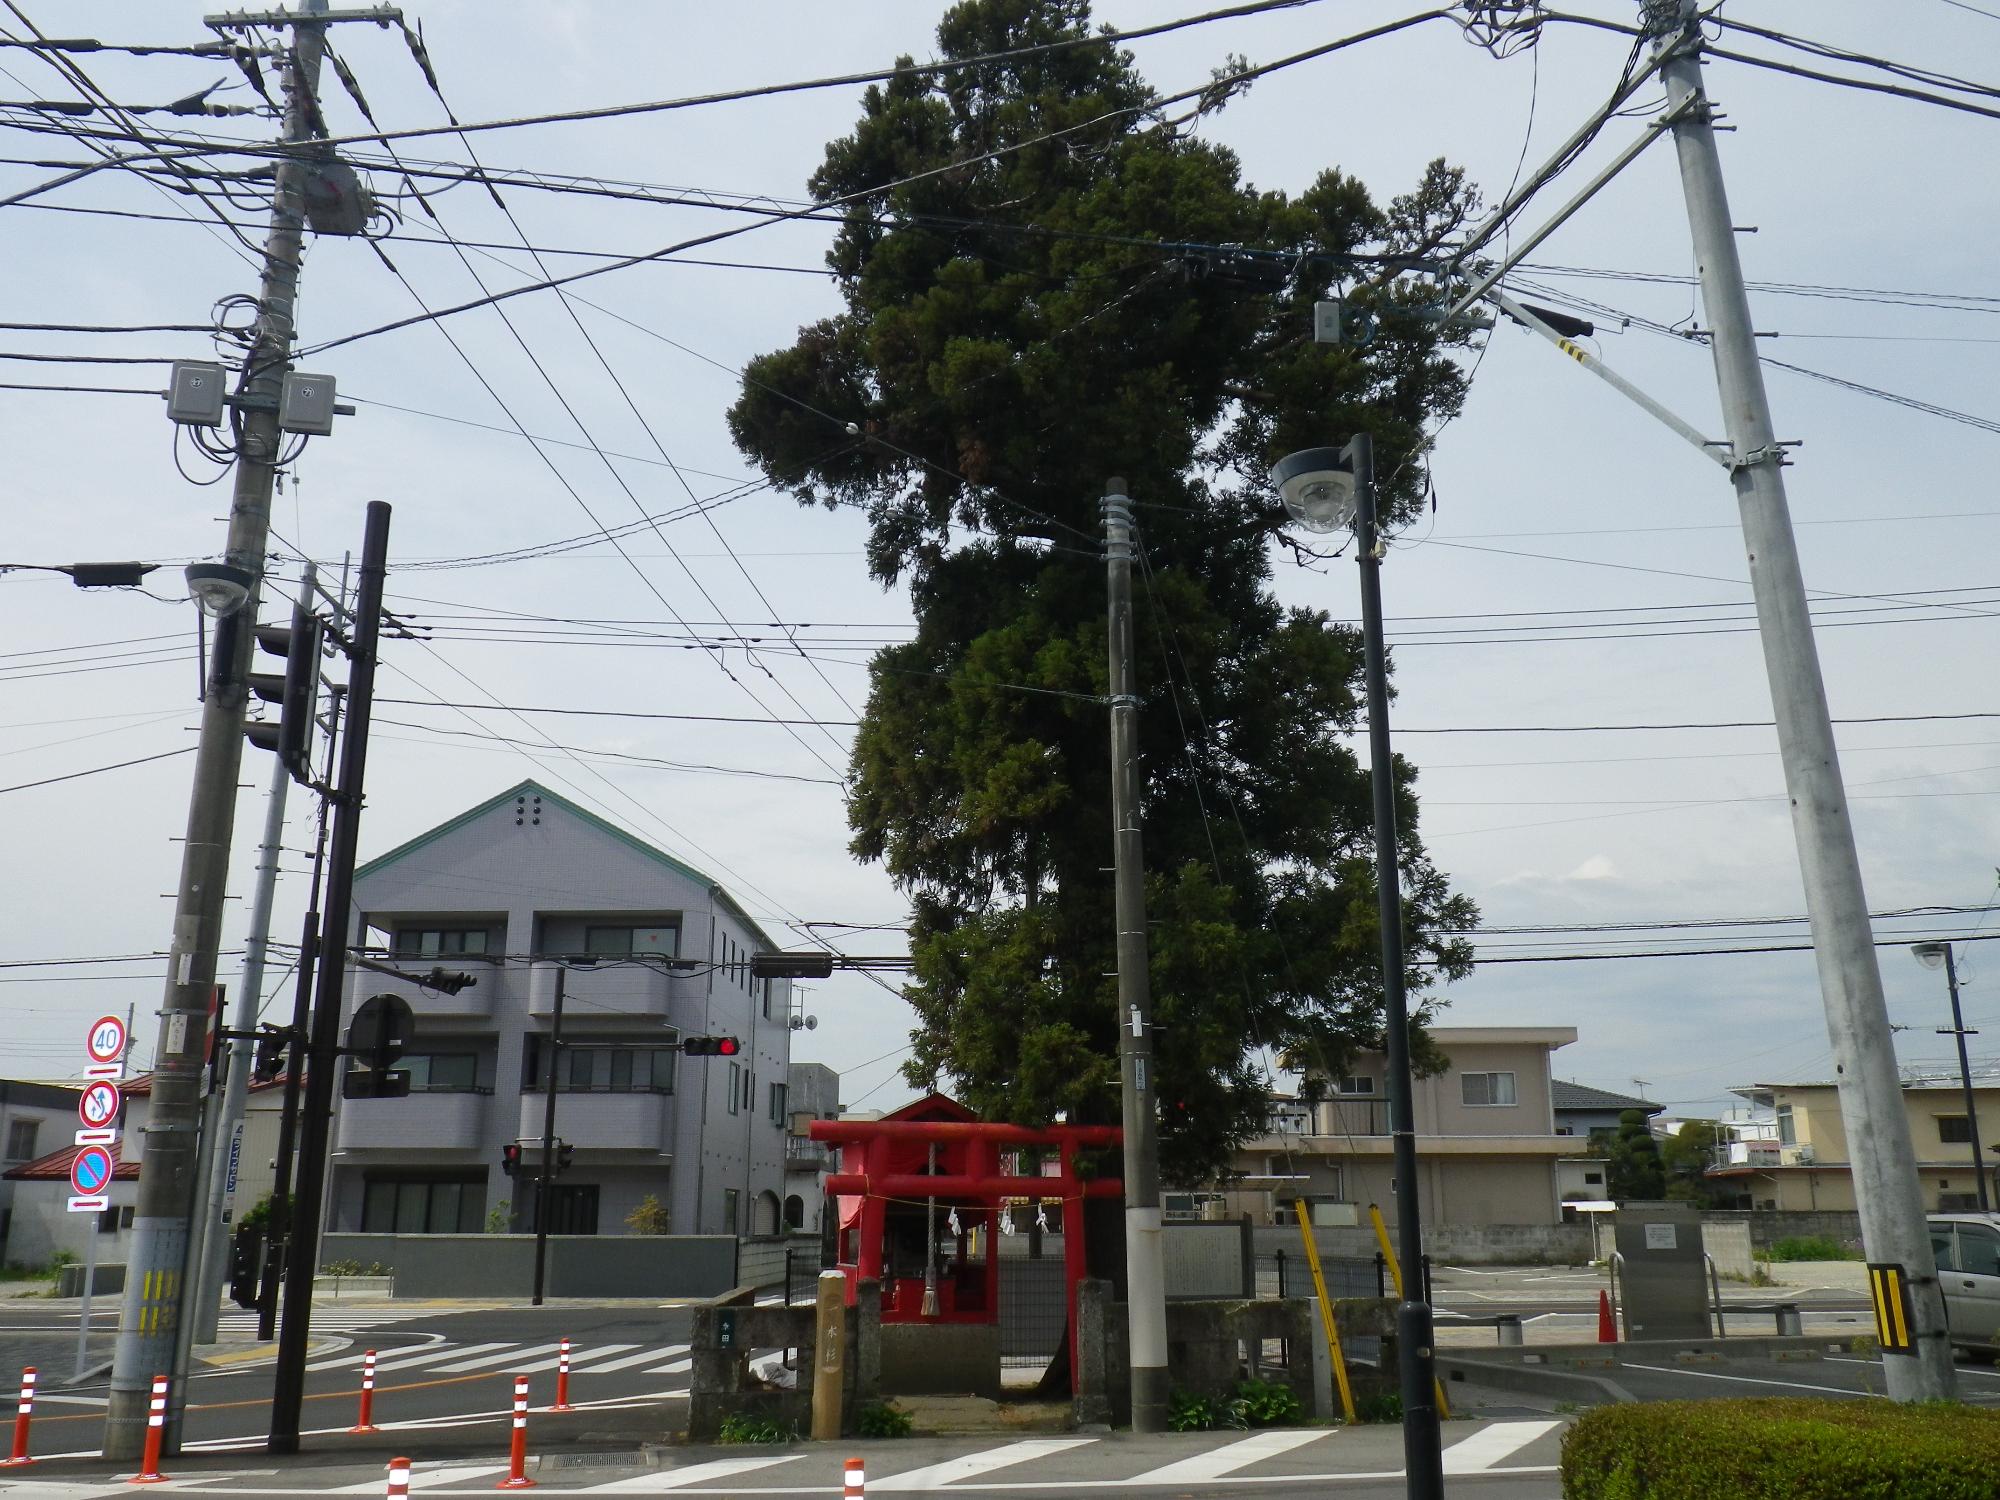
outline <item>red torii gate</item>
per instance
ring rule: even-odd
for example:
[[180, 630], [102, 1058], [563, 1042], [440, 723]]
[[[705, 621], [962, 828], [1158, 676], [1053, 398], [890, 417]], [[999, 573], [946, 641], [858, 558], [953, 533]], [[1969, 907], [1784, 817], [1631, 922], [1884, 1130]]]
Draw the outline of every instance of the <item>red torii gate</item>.
[[[981, 1122], [959, 1102], [936, 1093], [877, 1120], [813, 1121], [809, 1137], [839, 1146], [842, 1168], [826, 1178], [825, 1191], [837, 1201], [837, 1264], [847, 1277], [847, 1301], [854, 1304], [863, 1279], [880, 1283], [883, 1322], [997, 1323], [999, 1310], [998, 1221], [1005, 1199], [1061, 1199], [1070, 1367], [1075, 1369], [1075, 1287], [1086, 1273], [1083, 1198], [1122, 1198], [1121, 1178], [1078, 1178], [1074, 1155], [1079, 1148], [1117, 1147], [1123, 1140], [1119, 1126], [1054, 1124], [1042, 1128]], [[1056, 1152], [1059, 1169], [1054, 1176], [1006, 1174], [1000, 1170], [1000, 1153], [1017, 1147]], [[946, 1267], [933, 1265], [937, 1214], [957, 1213], [956, 1253]], [[983, 1267], [969, 1263], [968, 1248], [975, 1231], [986, 1234]], [[923, 1309], [927, 1279], [937, 1292], [933, 1311]]]

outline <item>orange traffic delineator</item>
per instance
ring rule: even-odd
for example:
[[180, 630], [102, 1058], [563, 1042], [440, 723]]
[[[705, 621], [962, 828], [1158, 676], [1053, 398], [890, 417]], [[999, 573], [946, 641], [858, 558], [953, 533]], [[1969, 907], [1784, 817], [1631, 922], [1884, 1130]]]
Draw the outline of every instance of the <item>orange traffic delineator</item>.
[[1598, 1319], [1598, 1342], [1603, 1343], [1617, 1343], [1618, 1338], [1613, 1311], [1608, 1291], [1601, 1288], [1599, 1296]]
[[529, 1381], [526, 1375], [516, 1375], [514, 1379], [514, 1394], [510, 1454], [510, 1471], [508, 1477], [495, 1486], [502, 1489], [532, 1487], [537, 1483], [525, 1475], [527, 1418]]
[[135, 1484], [147, 1484], [164, 1482], [166, 1478], [159, 1470], [167, 1406], [168, 1376], [161, 1374], [153, 1377], [151, 1386], [148, 1421], [141, 1471], [128, 1482]]
[[862, 1458], [852, 1457], [845, 1461], [843, 1500], [864, 1500], [865, 1490], [864, 1464]]
[[348, 1431], [353, 1434], [373, 1433], [379, 1430], [372, 1422], [372, 1412], [375, 1383], [376, 1352], [372, 1349], [365, 1352], [363, 1360], [357, 1421]]
[[551, 1411], [566, 1411], [573, 1410], [569, 1400], [570, 1355], [571, 1345], [569, 1338], [563, 1337], [560, 1342], [558, 1361], [556, 1395]]
[[16, 1466], [29, 1464], [34, 1461], [28, 1454], [29, 1431], [37, 1374], [35, 1366], [23, 1367], [10, 1457], [0, 1461], [0, 1466]]
[[410, 1483], [410, 1460], [406, 1457], [398, 1456], [390, 1459], [389, 1463], [386, 1495], [388, 1500], [407, 1500]]

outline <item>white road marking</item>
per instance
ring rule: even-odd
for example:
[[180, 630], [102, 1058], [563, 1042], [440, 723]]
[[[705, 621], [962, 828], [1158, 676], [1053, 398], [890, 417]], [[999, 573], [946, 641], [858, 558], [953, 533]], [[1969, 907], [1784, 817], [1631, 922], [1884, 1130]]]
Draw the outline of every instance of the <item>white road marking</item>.
[[531, 1347], [515, 1346], [500, 1354], [490, 1354], [436, 1366], [434, 1373], [460, 1373], [508, 1364], [512, 1361], [527, 1361], [558, 1353], [559, 1343], [550, 1343]]
[[649, 1369], [645, 1373], [651, 1375], [662, 1375], [684, 1373], [691, 1369], [691, 1358], [681, 1358], [670, 1363]]
[[1046, 1457], [1095, 1442], [1094, 1438], [1028, 1439], [868, 1482], [870, 1489], [890, 1492], [933, 1489], [964, 1479], [972, 1479], [998, 1469]]
[[1485, 1472], [1536, 1440], [1563, 1427], [1561, 1421], [1498, 1422], [1483, 1428], [1445, 1450], [1443, 1456], [1443, 1472], [1448, 1475], [1466, 1475]]
[[800, 1460], [805, 1454], [730, 1458], [695, 1464], [675, 1469], [653, 1471], [642, 1475], [585, 1487], [580, 1493], [601, 1493], [650, 1492], [683, 1488]]
[[1201, 1454], [1195, 1455], [1141, 1474], [1129, 1481], [1133, 1484], [1195, 1484], [1215, 1479], [1267, 1458], [1274, 1457], [1329, 1435], [1325, 1430], [1272, 1430], [1254, 1434]]
[[[509, 1470], [509, 1464], [486, 1465], [466, 1465], [451, 1467], [413, 1468], [409, 1478], [409, 1488], [413, 1490], [434, 1487], [460, 1480], [475, 1480]], [[361, 1483], [331, 1488], [325, 1493], [366, 1495], [381, 1493], [385, 1487], [385, 1479], [377, 1478]]]
[[646, 1364], [658, 1359], [666, 1359], [689, 1353], [690, 1346], [686, 1344], [670, 1344], [649, 1349], [637, 1354], [627, 1356], [593, 1366], [593, 1373], [607, 1373]]
[[519, 1346], [504, 1342], [468, 1345], [445, 1345], [407, 1354], [378, 1356], [376, 1369], [379, 1374], [455, 1359], [460, 1359], [480, 1353], [514, 1349]]
[[[573, 1347], [570, 1356], [572, 1371], [577, 1370], [586, 1362], [605, 1356], [623, 1353], [641, 1346], [629, 1343], [615, 1343], [601, 1346], [579, 1348]], [[518, 1366], [512, 1373], [523, 1374], [541, 1373], [558, 1369], [561, 1360], [559, 1353], [556, 1357]]]

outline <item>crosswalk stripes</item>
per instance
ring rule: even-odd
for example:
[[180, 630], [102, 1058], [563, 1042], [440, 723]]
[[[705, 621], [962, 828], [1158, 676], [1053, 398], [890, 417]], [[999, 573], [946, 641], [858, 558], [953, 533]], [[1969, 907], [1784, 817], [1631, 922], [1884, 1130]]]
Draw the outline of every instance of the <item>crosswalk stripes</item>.
[[[688, 1354], [690, 1346], [685, 1344], [671, 1344], [611, 1360], [595, 1363], [591, 1367], [594, 1373], [609, 1373], [649, 1364], [655, 1360]], [[658, 1370], [649, 1370], [644, 1373], [658, 1373]]]
[[[437, 1487], [456, 1482], [476, 1480], [507, 1472], [510, 1466], [503, 1464], [464, 1464], [416, 1470], [410, 1474], [408, 1487], [412, 1490]], [[335, 1487], [322, 1492], [330, 1494], [380, 1495], [383, 1491], [385, 1482], [377, 1477], [364, 1482]]]
[[487, 1354], [436, 1366], [434, 1373], [445, 1374], [463, 1373], [556, 1355], [560, 1348], [560, 1343], [552, 1342], [528, 1347], [511, 1346], [499, 1354]]
[[[572, 1369], [582, 1369], [586, 1364], [594, 1370], [600, 1367], [594, 1362], [601, 1355], [613, 1355], [640, 1348], [638, 1344], [624, 1343], [616, 1343], [607, 1345], [574, 1347], [570, 1359]], [[517, 1374], [534, 1374], [557, 1370], [561, 1361], [561, 1356], [514, 1366], [511, 1372]]]
[[[314, 1332], [351, 1332], [387, 1326], [410, 1320], [434, 1315], [434, 1310], [337, 1309], [315, 1307], [311, 1321]], [[234, 1310], [222, 1312], [218, 1320], [219, 1331], [231, 1335], [254, 1335], [258, 1325], [258, 1315], [255, 1311]]]
[[[381, 1351], [377, 1357], [376, 1371], [384, 1376], [426, 1367], [423, 1373], [445, 1375], [486, 1371], [503, 1374], [543, 1374], [559, 1368], [558, 1344], [529, 1345], [512, 1340], [462, 1344], [450, 1342]], [[624, 1342], [598, 1345], [572, 1343], [571, 1368], [577, 1375], [606, 1374], [636, 1369], [647, 1375], [686, 1374], [691, 1368], [690, 1346], [685, 1343], [646, 1345]], [[306, 1367], [309, 1373], [357, 1369], [367, 1357], [364, 1351], [311, 1360]]]
[[[417, 1350], [394, 1352], [377, 1356], [377, 1373], [383, 1374], [449, 1359], [461, 1359], [479, 1352], [511, 1351], [518, 1346], [508, 1341], [473, 1345], [446, 1344]], [[308, 1371], [359, 1365], [365, 1358], [365, 1354], [349, 1356], [308, 1366]]]
[[1447, 1475], [1470, 1475], [1491, 1469], [1535, 1441], [1562, 1426], [1558, 1420], [1495, 1423], [1482, 1428], [1444, 1450], [1442, 1471]]
[[788, 1455], [731, 1458], [699, 1463], [680, 1468], [659, 1471], [585, 1487], [581, 1493], [653, 1492], [688, 1487], [798, 1461], [808, 1455], [792, 1454]]
[[1033, 1460], [1046, 1458], [1069, 1449], [1093, 1443], [1095, 1438], [1075, 1438], [1022, 1440], [989, 1450], [869, 1481], [869, 1489], [879, 1491], [925, 1491]]
[[1327, 1434], [1321, 1429], [1264, 1431], [1139, 1475], [1130, 1482], [1137, 1484], [1194, 1484], [1217, 1479], [1264, 1459], [1276, 1456], [1315, 1441]]

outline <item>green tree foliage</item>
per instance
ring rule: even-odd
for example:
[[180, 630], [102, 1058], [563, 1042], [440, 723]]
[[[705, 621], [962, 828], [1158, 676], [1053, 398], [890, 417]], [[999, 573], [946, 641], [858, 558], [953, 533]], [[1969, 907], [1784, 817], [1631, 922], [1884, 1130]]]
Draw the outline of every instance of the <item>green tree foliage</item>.
[[1724, 1138], [1723, 1127], [1715, 1121], [1690, 1120], [1683, 1123], [1678, 1131], [1661, 1142], [1660, 1151], [1667, 1198], [1694, 1202], [1703, 1207], [1716, 1207], [1723, 1195], [1705, 1175], [1706, 1169], [1716, 1161], [1718, 1145]]
[[667, 1235], [670, 1231], [670, 1213], [655, 1194], [646, 1194], [626, 1217], [625, 1223], [635, 1235]]
[[[1267, 1086], [1254, 1049], [1265, 1045], [1331, 1072], [1380, 1036], [1380, 980], [1367, 775], [1344, 739], [1360, 720], [1360, 639], [1323, 612], [1281, 609], [1269, 590], [1272, 551], [1298, 545], [1268, 485], [1267, 463], [1284, 452], [1373, 432], [1385, 511], [1406, 522], [1422, 505], [1427, 425], [1457, 411], [1464, 382], [1429, 323], [1393, 313], [1397, 301], [1437, 301], [1418, 284], [1365, 287], [1378, 262], [1316, 259], [1420, 250], [1464, 223], [1478, 199], [1442, 162], [1386, 207], [1336, 169], [1294, 198], [1245, 183], [1233, 153], [1200, 138], [1200, 120], [1230, 89], [1171, 119], [1124, 51], [1093, 41], [937, 74], [913, 66], [868, 92], [854, 133], [830, 143], [810, 190], [843, 217], [829, 260], [845, 307], [749, 366], [730, 424], [739, 447], [802, 502], [866, 510], [872, 575], [910, 590], [916, 638], [878, 653], [851, 767], [852, 852], [882, 864], [913, 905], [914, 1084], [948, 1086], [988, 1118], [1115, 1120], [1118, 1116], [1104, 583], [1098, 500], [1110, 475], [1126, 477], [1142, 526], [1136, 652], [1164, 1161], [1170, 1179], [1193, 1180], [1265, 1123]], [[1421, 846], [1411, 767], [1396, 764], [1412, 1000], [1428, 1015], [1439, 983], [1467, 971], [1470, 949], [1445, 934], [1477, 920]], [[966, 0], [940, 23], [938, 57], [961, 59], [1090, 37], [1086, 0]], [[1302, 258], [1276, 294], [1192, 271], [1173, 243], [1259, 247]], [[1384, 315], [1366, 348], [1314, 345], [1310, 305], [1338, 284]], [[1341, 614], [1353, 607], [1345, 565], [1324, 590]]]
[[1607, 1184], [1611, 1198], [1616, 1201], [1662, 1199], [1665, 1189], [1665, 1179], [1660, 1150], [1651, 1133], [1646, 1113], [1639, 1110], [1626, 1110], [1620, 1114], [1618, 1127], [1608, 1151]]

